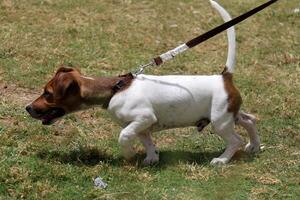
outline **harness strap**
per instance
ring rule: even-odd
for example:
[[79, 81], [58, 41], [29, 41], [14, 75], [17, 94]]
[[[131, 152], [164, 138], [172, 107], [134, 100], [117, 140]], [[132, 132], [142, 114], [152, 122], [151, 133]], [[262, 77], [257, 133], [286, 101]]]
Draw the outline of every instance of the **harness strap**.
[[112, 90], [113, 94], [114, 94], [124, 89], [125, 89], [130, 86], [131, 83], [134, 78], [133, 74], [131, 73], [127, 73], [129, 74], [121, 75], [120, 75], [116, 83], [113, 85]]

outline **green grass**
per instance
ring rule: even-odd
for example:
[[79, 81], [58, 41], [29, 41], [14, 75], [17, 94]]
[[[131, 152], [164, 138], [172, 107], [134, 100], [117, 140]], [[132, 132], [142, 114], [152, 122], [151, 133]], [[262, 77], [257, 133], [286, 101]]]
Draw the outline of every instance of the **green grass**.
[[[207, 128], [201, 135], [193, 128], [178, 129], [166, 131], [155, 134], [155, 142], [160, 149], [161, 162], [151, 167], [143, 167], [141, 163], [145, 154], [140, 144], [135, 144], [138, 152], [135, 160], [129, 163], [123, 160], [117, 140], [120, 129], [103, 110], [94, 109], [69, 115], [52, 126], [44, 126], [29, 117], [24, 110], [25, 105], [37, 97], [42, 87], [53, 74], [60, 63], [70, 63], [79, 68], [84, 74], [108, 76], [122, 74], [134, 69], [139, 64], [147, 62], [151, 58], [172, 48], [223, 22], [207, 1], [183, 0], [148, 1], [144, 0], [105, 1], [55, 0], [2, 0], [0, 4], [0, 179], [0, 199], [298, 199], [300, 195], [300, 63], [300, 14], [292, 12], [300, 5], [297, 0], [280, 1], [266, 10], [237, 26], [238, 53], [235, 74], [235, 81], [243, 96], [243, 109], [256, 115], [259, 119], [258, 127], [265, 149], [254, 157], [239, 151], [227, 166], [216, 168], [209, 165], [210, 160], [224, 151], [225, 143]], [[225, 32], [160, 67], [146, 72], [153, 74], [212, 74], [221, 72], [227, 56], [227, 42]], [[219, 0], [234, 17], [265, 1], [259, 0], [246, 1], [236, 0], [229, 1]], [[92, 179], [100, 175], [108, 184], [108, 188], [104, 190], [94, 188]], [[245, 139], [245, 131], [238, 129]]]

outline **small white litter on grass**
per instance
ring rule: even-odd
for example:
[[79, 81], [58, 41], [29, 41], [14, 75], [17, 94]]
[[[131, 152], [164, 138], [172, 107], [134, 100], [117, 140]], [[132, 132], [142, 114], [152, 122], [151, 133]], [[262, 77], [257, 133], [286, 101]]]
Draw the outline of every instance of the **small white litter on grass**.
[[94, 180], [94, 185], [96, 188], [100, 188], [105, 189], [107, 187], [107, 183], [104, 182], [101, 177], [96, 177]]
[[300, 12], [300, 8], [295, 8], [294, 11], [294, 13], [299, 13]]

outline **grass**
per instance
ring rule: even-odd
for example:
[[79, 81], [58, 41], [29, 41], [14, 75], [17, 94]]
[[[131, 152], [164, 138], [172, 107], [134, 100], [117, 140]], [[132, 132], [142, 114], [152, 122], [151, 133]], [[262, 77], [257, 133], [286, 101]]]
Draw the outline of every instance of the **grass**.
[[[52, 126], [43, 126], [25, 113], [24, 107], [40, 93], [42, 87], [53, 74], [60, 63], [69, 63], [79, 67], [84, 74], [108, 76], [125, 73], [136, 68], [138, 64], [145, 63], [149, 59], [222, 23], [220, 17], [210, 7], [208, 1], [182, 0], [151, 1], [141, 0], [104, 1], [56, 0], [2, 0], [0, 4], [0, 190], [0, 199], [298, 199], [300, 195], [300, 113], [300, 37], [300, 15], [293, 10], [300, 6], [297, 0], [280, 1], [266, 10], [237, 26], [238, 54], [235, 75], [235, 81], [241, 92], [244, 100], [243, 109], [254, 114], [260, 119], [258, 125], [261, 138], [265, 147], [262, 152], [254, 156], [248, 155], [240, 150], [226, 167], [215, 168], [209, 165], [210, 160], [224, 151], [225, 145], [208, 127], [201, 135], [193, 128], [178, 129], [166, 131], [155, 134], [155, 141], [161, 152], [161, 160], [159, 164], [151, 167], [143, 167], [141, 163], [145, 154], [140, 144], [136, 144], [138, 155], [131, 164], [123, 160], [117, 140], [120, 129], [109, 117], [105, 111], [97, 109], [76, 113], [68, 116]], [[226, 58], [226, 35], [223, 33], [160, 67], [146, 71], [152, 74], [212, 74], [221, 72]], [[259, 0], [244, 1], [238, 0], [226, 1], [220, 0], [232, 15], [236, 16], [265, 1]], [[109, 184], [106, 190], [93, 188], [93, 179], [99, 175]], [[245, 131], [238, 129], [245, 139]]]

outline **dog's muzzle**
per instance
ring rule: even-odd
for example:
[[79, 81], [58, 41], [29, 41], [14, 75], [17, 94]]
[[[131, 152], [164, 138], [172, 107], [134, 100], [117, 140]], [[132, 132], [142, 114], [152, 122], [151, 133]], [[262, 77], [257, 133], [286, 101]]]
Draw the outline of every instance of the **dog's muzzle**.
[[26, 110], [30, 115], [32, 117], [36, 119], [37, 119], [41, 120], [43, 125], [49, 125], [55, 122], [55, 118], [56, 119], [65, 115], [65, 110], [61, 108], [55, 107], [43, 112], [35, 109], [33, 109], [31, 105], [27, 105], [29, 106], [26, 106]]

